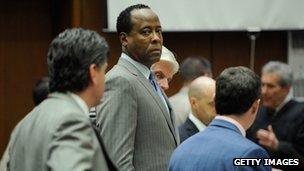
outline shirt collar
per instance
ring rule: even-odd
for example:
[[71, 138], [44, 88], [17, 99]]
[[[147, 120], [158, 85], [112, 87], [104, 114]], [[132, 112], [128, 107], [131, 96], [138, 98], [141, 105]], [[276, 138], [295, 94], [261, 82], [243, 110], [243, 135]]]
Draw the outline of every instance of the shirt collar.
[[127, 55], [128, 54], [122, 53], [121, 55], [121, 59], [122, 58], [126, 60], [132, 64], [143, 74], [145, 78], [149, 79], [150, 74], [151, 72], [149, 68], [142, 64], [136, 61]]
[[69, 92], [68, 94], [72, 97], [81, 108], [85, 114], [89, 116], [89, 109], [87, 105], [84, 101], [83, 99], [82, 99], [77, 95], [73, 93]]
[[231, 123], [237, 127], [240, 131], [243, 136], [244, 136], [245, 138], [246, 134], [245, 130], [242, 125], [235, 120], [229, 117], [221, 115], [217, 115], [215, 118], [215, 119], [219, 119], [224, 120]]
[[275, 112], [277, 112], [288, 102], [292, 99], [292, 97], [291, 93], [288, 93], [284, 100], [275, 110]]
[[204, 124], [190, 112], [189, 117], [189, 118], [194, 124], [198, 129], [199, 131], [203, 131], [206, 127], [206, 125]]
[[183, 93], [181, 94], [186, 94], [188, 96], [189, 87], [187, 86], [183, 86], [180, 90], [179, 92]]

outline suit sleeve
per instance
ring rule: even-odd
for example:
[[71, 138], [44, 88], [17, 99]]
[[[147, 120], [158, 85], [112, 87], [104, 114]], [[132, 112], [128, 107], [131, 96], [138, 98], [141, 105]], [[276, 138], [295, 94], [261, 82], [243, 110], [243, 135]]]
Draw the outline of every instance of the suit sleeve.
[[[93, 130], [88, 120], [84, 120], [79, 116], [71, 115], [64, 117], [53, 135], [52, 141], [48, 148], [47, 162], [47, 166], [49, 170], [63, 171], [71, 170], [76, 171], [93, 170], [94, 168], [93, 164], [94, 164], [93, 160], [96, 153], [102, 153], [98, 149], [94, 143], [93, 139], [95, 135]], [[38, 141], [43, 141], [42, 139]]]
[[102, 104], [97, 107], [97, 125], [100, 131], [101, 136], [104, 140], [104, 143], [109, 155], [113, 162], [117, 165], [119, 170], [129, 171], [131, 170], [135, 170], [133, 163], [135, 140], [137, 121], [137, 100], [136, 91], [132, 85], [135, 82], [132, 82], [123, 77], [118, 77], [106, 81], [106, 89], [102, 100]]

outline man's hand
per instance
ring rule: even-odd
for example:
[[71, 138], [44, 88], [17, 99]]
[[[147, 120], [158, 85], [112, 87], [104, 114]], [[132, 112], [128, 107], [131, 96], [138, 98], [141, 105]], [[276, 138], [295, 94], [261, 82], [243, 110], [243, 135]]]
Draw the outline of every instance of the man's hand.
[[257, 132], [257, 138], [259, 139], [259, 143], [264, 146], [268, 149], [272, 151], [276, 151], [278, 147], [279, 143], [279, 142], [274, 132], [273, 131], [272, 126], [270, 125], [268, 125], [267, 130], [261, 129], [260, 128]]

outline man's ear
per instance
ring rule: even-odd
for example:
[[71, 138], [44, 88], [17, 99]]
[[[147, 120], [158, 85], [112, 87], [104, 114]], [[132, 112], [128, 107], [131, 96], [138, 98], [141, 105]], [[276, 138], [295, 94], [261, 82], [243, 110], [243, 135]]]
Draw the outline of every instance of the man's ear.
[[121, 41], [122, 46], [126, 48], [128, 44], [127, 35], [125, 32], [121, 32], [119, 35], [120, 43]]
[[190, 105], [191, 103], [192, 108], [196, 109], [197, 107], [197, 99], [194, 97], [189, 97]]
[[259, 108], [260, 103], [260, 99], [259, 99], [255, 101], [252, 106], [252, 113], [255, 114], [256, 114]]
[[91, 64], [89, 68], [89, 71], [90, 83], [95, 84], [97, 83], [97, 79], [98, 67], [96, 64]]

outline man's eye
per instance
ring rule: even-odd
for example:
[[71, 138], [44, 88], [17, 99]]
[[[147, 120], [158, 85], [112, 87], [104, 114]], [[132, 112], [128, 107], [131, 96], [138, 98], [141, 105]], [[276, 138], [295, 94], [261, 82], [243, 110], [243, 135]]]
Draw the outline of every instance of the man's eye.
[[143, 35], [148, 35], [152, 32], [148, 29], [144, 30], [142, 32]]
[[155, 74], [155, 76], [159, 79], [161, 79], [161, 75], [159, 74]]

